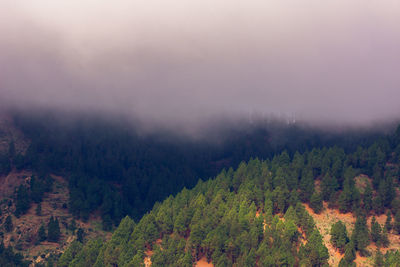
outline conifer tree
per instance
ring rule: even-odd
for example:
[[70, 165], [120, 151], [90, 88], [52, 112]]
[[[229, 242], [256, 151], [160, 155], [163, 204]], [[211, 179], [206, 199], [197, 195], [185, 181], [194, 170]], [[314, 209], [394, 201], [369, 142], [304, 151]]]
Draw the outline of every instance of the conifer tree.
[[364, 209], [367, 214], [372, 210], [372, 188], [368, 182], [364, 192], [363, 197], [363, 203]]
[[354, 246], [354, 244], [351, 240], [345, 247], [345, 254], [344, 256], [339, 263], [339, 267], [356, 267], [356, 265], [354, 262], [354, 261], [356, 257], [356, 252]]
[[331, 196], [331, 195], [335, 193], [339, 187], [336, 177], [327, 172], [324, 176], [322, 180], [321, 186], [323, 198], [326, 201], [330, 200]]
[[42, 241], [46, 240], [47, 236], [46, 237], [46, 232], [44, 224], [42, 223], [38, 231], [38, 238], [39, 242], [43, 242]]
[[339, 219], [339, 221], [333, 224], [331, 228], [331, 243], [343, 253], [345, 249], [346, 244], [350, 241], [349, 240], [347, 233], [346, 227]]
[[365, 216], [361, 215], [357, 217], [354, 229], [352, 234], [352, 238], [351, 239], [354, 244], [354, 248], [359, 251], [360, 251], [361, 254], [365, 254], [365, 249], [369, 244], [370, 243], [369, 232], [368, 230]]
[[310, 206], [314, 211], [314, 212], [318, 214], [323, 210], [323, 206], [322, 197], [318, 192], [314, 192], [311, 197], [310, 202]]
[[371, 222], [371, 235], [372, 241], [376, 243], [380, 241], [381, 239], [381, 227], [377, 221], [376, 220], [376, 219], [374, 215]]
[[373, 200], [373, 208], [375, 213], [379, 215], [383, 213], [384, 211], [384, 207], [382, 198], [380, 194], [378, 194]]
[[307, 168], [307, 169], [303, 171], [300, 181], [299, 187], [301, 191], [300, 194], [300, 198], [303, 202], [307, 202], [309, 201], [311, 196], [314, 191], [314, 178], [313, 173], [311, 169]]
[[57, 242], [59, 239], [60, 235], [60, 231], [59, 222], [57, 218], [55, 220], [53, 216], [52, 216], [48, 224], [48, 229], [47, 238], [49, 242]]
[[384, 259], [382, 254], [379, 249], [377, 249], [374, 262], [374, 267], [382, 267], [386, 266], [384, 264]]
[[6, 218], [4, 225], [4, 228], [6, 232], [11, 232], [13, 229], [14, 228], [11, 215], [8, 215]]
[[30, 204], [29, 193], [27, 189], [24, 185], [20, 185], [17, 190], [16, 195], [16, 204], [15, 215], [17, 218], [21, 215], [25, 214], [29, 208], [30, 206]]
[[388, 237], [388, 233], [386, 229], [387, 228], [383, 228], [383, 229], [379, 242], [380, 244], [379, 245], [384, 247], [388, 247], [390, 243]]
[[82, 228], [78, 228], [77, 235], [77, 242], [78, 240], [81, 244], [82, 243], [84, 242], [85, 232]]
[[392, 224], [391, 220], [392, 222], [391, 212], [392, 211], [388, 210], [386, 216], [387, 214], [387, 217], [385, 223], [385, 229], [388, 231], [386, 232], [390, 232], [392, 228]]
[[400, 232], [400, 208], [396, 213], [394, 219], [393, 228], [395, 232], [399, 234]]

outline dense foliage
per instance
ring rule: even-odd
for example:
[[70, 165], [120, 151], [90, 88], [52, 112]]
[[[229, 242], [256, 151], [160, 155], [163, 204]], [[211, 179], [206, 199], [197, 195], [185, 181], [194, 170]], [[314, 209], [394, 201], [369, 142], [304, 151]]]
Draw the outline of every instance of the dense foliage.
[[[141, 135], [131, 126], [133, 122], [125, 123], [120, 120], [114, 121], [82, 116], [78, 119], [74, 118], [66, 118], [65, 114], [52, 115], [17, 113], [14, 117], [14, 123], [32, 143], [25, 155], [15, 155], [15, 151], [9, 151], [4, 163], [0, 163], [3, 173], [8, 173], [11, 162], [19, 169], [30, 169], [42, 176], [49, 173], [62, 174], [68, 178], [70, 195], [69, 210], [77, 217], [86, 220], [93, 211], [100, 210], [103, 220], [103, 229], [111, 229], [113, 224], [117, 225], [126, 214], [137, 220], [158, 201], [165, 199], [168, 195], [177, 193], [184, 187], [192, 188], [200, 177], [205, 178], [214, 176], [224, 168], [235, 167], [243, 160], [248, 160], [252, 157], [269, 158], [285, 149], [292, 158], [296, 151], [303, 152], [310, 150], [315, 160], [308, 170], [308, 178], [301, 181], [300, 187], [307, 188], [313, 177], [326, 170], [321, 168], [320, 154], [327, 151], [319, 148], [336, 144], [345, 150], [338, 149], [326, 156], [323, 168], [328, 164], [332, 170], [326, 181], [327, 190], [336, 191], [342, 184], [341, 177], [345, 152], [355, 150], [358, 145], [368, 145], [380, 135], [373, 133], [347, 132], [346, 134], [330, 134], [326, 132], [290, 124], [271, 122], [256, 124], [245, 123], [240, 127], [232, 127], [211, 138], [213, 141], [194, 140], [164, 131], [154, 134]], [[321, 197], [326, 198], [325, 194], [315, 194], [303, 190], [300, 198], [307, 201], [312, 197], [313, 207], [321, 207]], [[352, 191], [347, 191], [341, 199], [346, 205], [354, 200], [347, 196]], [[376, 168], [372, 166], [369, 171], [383, 172], [383, 166], [378, 164]], [[376, 202], [376, 208], [390, 201], [390, 197]], [[391, 183], [381, 184], [383, 189]], [[23, 214], [26, 205], [21, 205]]]
[[22, 255], [18, 253], [14, 253], [14, 251], [12, 247], [5, 247], [3, 243], [1, 241], [0, 246], [0, 266], [9, 267], [28, 267], [30, 263], [24, 260]]
[[[347, 236], [347, 229], [340, 221], [331, 228], [332, 243], [345, 254], [339, 266], [354, 266], [356, 251], [365, 256], [368, 252], [366, 248], [372, 241], [384, 246], [385, 241], [381, 226], [373, 222], [371, 230], [367, 227], [366, 217], [371, 213], [380, 214], [386, 210], [395, 214], [394, 231], [400, 223], [400, 206], [394, 192], [399, 183], [400, 127], [394, 136], [381, 139], [366, 147], [359, 146], [353, 153], [346, 153], [344, 149], [336, 146], [329, 148], [316, 148], [302, 153], [296, 152], [292, 157], [285, 151], [268, 160], [251, 159], [247, 164], [242, 162], [235, 172], [231, 169], [222, 171], [215, 179], [205, 182], [201, 181], [191, 190], [185, 189], [175, 197], [170, 196], [163, 203], [159, 203], [136, 224], [128, 217], [123, 219], [110, 240], [96, 250], [90, 250], [91, 265], [98, 266], [140, 266], [150, 249], [153, 253], [151, 259], [153, 266], [190, 266], [202, 256], [217, 266], [254, 266], [256, 262], [262, 266], [323, 266], [327, 264], [328, 253], [310, 215], [306, 212], [301, 202], [309, 203], [316, 212], [321, 212], [321, 199], [326, 199], [330, 207], [337, 208], [342, 212], [353, 212], [357, 218], [351, 237]], [[372, 183], [362, 191], [356, 185], [356, 177], [360, 174], [366, 174], [372, 177]], [[84, 259], [88, 258], [82, 251], [78, 256]], [[387, 258], [394, 257], [388, 254]]]
[[[292, 266], [296, 264], [303, 266], [327, 266], [328, 252], [322, 241], [322, 237], [316, 228], [312, 218], [300, 203], [295, 190], [289, 191], [285, 183], [274, 184], [274, 170], [280, 163], [255, 160], [247, 164], [241, 163], [236, 171], [230, 169], [219, 174], [217, 178], [206, 182], [201, 181], [191, 190], [185, 189], [175, 197], [171, 196], [162, 203], [159, 203], [136, 224], [128, 217], [124, 218], [110, 240], [100, 247], [96, 245], [92, 250], [85, 246], [86, 252], [78, 251], [79, 244], [72, 245], [60, 259], [61, 266], [85, 266], [77, 264], [75, 258], [91, 259], [90, 266], [142, 266], [146, 251], [151, 250], [155, 253], [151, 256], [152, 266], [192, 266], [195, 261], [203, 257], [217, 266], [231, 266], [235, 263], [239, 266], [254, 266], [257, 260], [261, 266]], [[307, 241], [303, 243], [304, 235]]]
[[[38, 177], [32, 176], [27, 184], [22, 184], [16, 189], [15, 196], [15, 210], [14, 215], [17, 217], [26, 213], [29, 209], [32, 203], [36, 203], [40, 204], [42, 200], [44, 193], [49, 192], [52, 190], [53, 179], [49, 176]], [[42, 206], [38, 206], [40, 210]], [[41, 211], [36, 211], [39, 212]]]

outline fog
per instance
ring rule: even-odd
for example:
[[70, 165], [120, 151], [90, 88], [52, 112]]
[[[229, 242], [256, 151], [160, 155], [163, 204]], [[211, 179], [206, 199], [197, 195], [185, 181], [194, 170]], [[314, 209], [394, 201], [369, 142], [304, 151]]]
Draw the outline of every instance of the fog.
[[194, 0], [114, 0], [37, 0], [33, 1], [1, 0], [0, 5], [0, 103], [3, 107], [24, 109], [45, 108], [131, 116], [154, 125], [168, 125], [172, 128], [198, 128], [210, 119], [261, 116], [287, 117], [312, 123], [355, 125], [369, 125], [381, 120], [391, 120], [400, 118], [400, 2], [396, 0], [329, 0], [325, 1], [311, 0], [296, 1]]

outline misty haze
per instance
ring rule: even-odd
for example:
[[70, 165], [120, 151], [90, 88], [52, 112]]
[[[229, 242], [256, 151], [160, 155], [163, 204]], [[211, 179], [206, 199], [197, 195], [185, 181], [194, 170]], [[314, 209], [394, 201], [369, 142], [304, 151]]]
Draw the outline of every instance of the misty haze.
[[45, 107], [72, 110], [104, 111], [129, 115], [156, 122], [189, 123], [206, 120], [213, 116], [245, 114], [249, 113], [294, 115], [301, 119], [320, 122], [330, 121], [351, 124], [363, 124], [382, 119], [397, 119], [400, 111], [399, 99], [400, 39], [400, 9], [398, 1], [326, 1], [255, 1], [251, 4], [244, 1], [137, 1], [41, 1], [29, 3], [18, 1], [3, 1], [1, 5], [0, 28], [0, 48], [1, 102], [8, 107]]
[[396, 0], [263, 0], [131, 0], [34, 0], [0, 0], [0, 266], [105, 266], [177, 266], [182, 267], [241, 266], [400, 266], [400, 2]]

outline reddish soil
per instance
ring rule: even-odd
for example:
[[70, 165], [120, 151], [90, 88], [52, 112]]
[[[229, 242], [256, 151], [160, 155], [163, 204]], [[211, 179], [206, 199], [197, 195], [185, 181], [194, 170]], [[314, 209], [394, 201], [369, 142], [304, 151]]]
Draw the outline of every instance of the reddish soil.
[[194, 264], [196, 265], [194, 266], [201, 267], [211, 267], [215, 266], [211, 263], [208, 263], [206, 257], [204, 257], [202, 258]]
[[31, 176], [31, 172], [25, 171], [12, 171], [11, 173], [6, 176], [0, 176], [0, 200], [11, 197], [18, 186], [22, 184], [27, 183], [27, 178]]
[[[52, 192], [44, 195], [41, 205], [42, 209], [41, 215], [36, 215], [36, 210], [37, 204], [33, 203], [27, 213], [18, 218], [12, 215], [14, 230], [10, 233], [5, 233], [4, 238], [4, 244], [7, 245], [11, 244], [14, 248], [17, 244], [22, 253], [29, 259], [39, 262], [43, 260], [39, 255], [44, 255], [48, 256], [51, 253], [61, 253], [76, 237], [70, 230], [66, 229], [66, 225], [70, 224], [72, 217], [67, 208], [63, 208], [63, 204], [68, 203], [69, 194], [67, 182], [60, 176], [51, 175], [54, 180]], [[57, 217], [60, 224], [61, 235], [58, 243], [54, 243], [45, 241], [38, 244], [37, 239], [37, 232], [42, 223], [46, 226], [51, 216]], [[14, 188], [28, 181], [31, 175], [29, 172], [13, 172], [6, 177], [0, 177], [0, 192], [1, 196], [11, 196], [7, 193], [14, 192]], [[102, 236], [106, 238], [110, 238], [111, 234], [101, 231], [101, 221], [99, 217], [92, 216], [87, 223], [76, 219], [77, 228], [83, 228], [87, 238], [94, 238], [98, 236]], [[13, 213], [14, 207], [9, 207], [3, 204], [3, 210], [2, 219]]]
[[[330, 229], [332, 224], [340, 220], [345, 224], [350, 236], [352, 231], [353, 230], [356, 218], [350, 213], [342, 214], [338, 210], [332, 209], [328, 209], [326, 203], [324, 203], [324, 210], [319, 214], [315, 214], [311, 208], [306, 204], [304, 204], [305, 208], [314, 219], [316, 225], [320, 232], [323, 237], [324, 242], [329, 251], [330, 257], [329, 262], [330, 266], [338, 266], [338, 264], [343, 255], [336, 249], [330, 244]], [[377, 248], [375, 244], [371, 243], [366, 249], [372, 254], [368, 257], [361, 257], [358, 252], [355, 261], [358, 266], [373, 266], [373, 259]], [[400, 236], [389, 232], [388, 236], [390, 243], [389, 248], [380, 248], [381, 253], [385, 253], [389, 250], [400, 250]], [[377, 221], [383, 227], [386, 220], [387, 215], [382, 215], [378, 216], [375, 216]], [[370, 229], [372, 217], [371, 215], [367, 220], [367, 224]]]
[[332, 224], [340, 220], [346, 225], [348, 231], [352, 230], [355, 222], [355, 218], [350, 213], [344, 214], [339, 213], [338, 210], [328, 209], [326, 203], [324, 203], [324, 210], [319, 214], [314, 213], [312, 209], [306, 204], [303, 204], [308, 212], [313, 218], [315, 222], [318, 229], [323, 237], [324, 244], [328, 249], [330, 258], [328, 262], [330, 266], [338, 266], [340, 261], [343, 256], [338, 250], [331, 245], [330, 240], [330, 229]]

